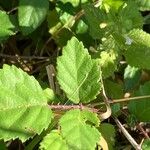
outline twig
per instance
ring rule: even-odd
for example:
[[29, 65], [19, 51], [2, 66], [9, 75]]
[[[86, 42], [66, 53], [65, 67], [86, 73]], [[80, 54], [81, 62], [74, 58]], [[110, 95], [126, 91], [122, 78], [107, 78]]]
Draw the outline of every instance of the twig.
[[[31, 59], [29, 60], [36, 59], [41, 59], [39, 60], [44, 59], [50, 60], [49, 59], [51, 58], [47, 57], [33, 56], [18, 56], [22, 59]], [[6, 58], [10, 58], [15, 59], [19, 57], [15, 55], [9, 55], [0, 53], [0, 57]]]
[[48, 77], [50, 87], [54, 92], [55, 94], [55, 88], [54, 79], [55, 73], [54, 66], [50, 64], [51, 65], [46, 66], [46, 69]]
[[135, 149], [138, 150], [142, 150], [140, 145], [138, 144], [137, 143], [128, 132], [123, 126], [120, 122], [116, 117], [113, 117], [113, 118], [117, 125], [124, 135]]
[[58, 105], [60, 104], [56, 105], [51, 104], [50, 106], [49, 104], [49, 108], [53, 109], [54, 110], [67, 110], [76, 109], [85, 110], [85, 109], [96, 113], [99, 112], [99, 109], [94, 108], [85, 106], [81, 104], [77, 105]]
[[106, 109], [107, 109], [105, 113], [101, 114], [100, 113], [100, 117], [103, 121], [104, 120], [110, 117], [111, 115], [111, 109], [109, 101], [109, 99], [106, 94], [103, 81], [102, 76], [101, 78], [102, 88], [102, 92], [104, 99], [104, 104], [106, 105]]
[[[147, 95], [143, 96], [138, 96], [129, 98], [115, 99], [110, 101], [109, 99], [108, 102], [110, 104], [114, 104], [118, 103], [131, 101], [134, 100], [141, 100], [150, 98], [150, 95]], [[101, 105], [104, 105], [106, 103], [102, 102], [100, 103], [96, 103], [92, 104], [93, 107]]]
[[[46, 41], [41, 50], [40, 56], [42, 56], [43, 52], [48, 44], [53, 38], [55, 36], [57, 36], [60, 31], [64, 28], [66, 27], [70, 27], [71, 28], [77, 20], [81, 18], [84, 14], [84, 10], [82, 9], [74, 16], [69, 18], [68, 22], [67, 22], [57, 30], [53, 36], [53, 37], [51, 37]], [[96, 7], [99, 7], [101, 3], [101, 0], [97, 0], [99, 1], [96, 1], [92, 4]]]
[[145, 137], [147, 139], [149, 139], [150, 138], [146, 131], [145, 131], [141, 125], [142, 124], [138, 124], [137, 127], [142, 133]]
[[14, 11], [15, 11], [19, 8], [18, 7], [14, 7], [14, 8], [7, 12], [8, 15]]

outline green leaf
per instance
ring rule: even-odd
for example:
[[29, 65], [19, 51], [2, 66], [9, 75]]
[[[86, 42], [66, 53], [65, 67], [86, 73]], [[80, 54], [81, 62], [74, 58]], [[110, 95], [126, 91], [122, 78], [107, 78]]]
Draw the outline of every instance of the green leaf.
[[69, 150], [68, 146], [66, 142], [57, 130], [53, 130], [53, 131], [45, 136], [43, 140], [40, 144], [40, 150], [51, 150], [49, 149], [56, 150]]
[[86, 111], [87, 110], [82, 111], [78, 110], [73, 110], [69, 111], [61, 118], [59, 123], [61, 127], [62, 136], [65, 138], [68, 144], [71, 148], [71, 149], [80, 150], [91, 150], [95, 149], [96, 145], [100, 139], [100, 134], [96, 128], [95, 127], [88, 124], [85, 122], [91, 121], [91, 118], [89, 121], [89, 117], [96, 117], [95, 116], [95, 115], [92, 116], [92, 113], [90, 113], [90, 116], [88, 116], [86, 112], [86, 116], [84, 111]]
[[0, 143], [0, 150], [7, 150], [5, 142], [1, 140]]
[[53, 102], [57, 99], [52, 89], [48, 88], [47, 87], [46, 89], [42, 91], [44, 92], [46, 99], [47, 97], [48, 102], [52, 102], [53, 100]]
[[82, 4], [86, 2], [88, 2], [88, 0], [61, 0], [64, 4], [69, 2], [70, 3], [75, 7], [76, 7], [80, 4], [82, 3]]
[[112, 10], [117, 12], [119, 8], [124, 2], [124, 0], [104, 0], [102, 1], [102, 5], [106, 10], [108, 13], [110, 9], [114, 9]]
[[98, 63], [96, 60], [92, 60], [89, 54], [88, 53], [87, 49], [85, 49], [82, 43], [78, 41], [74, 36], [67, 44], [68, 45], [63, 48], [62, 56], [58, 57], [57, 62], [57, 69], [58, 73], [57, 75], [58, 81], [61, 86], [61, 87], [65, 92], [68, 98], [75, 103], [83, 102], [86, 103], [96, 98], [96, 96], [99, 92], [101, 87], [99, 82], [100, 80], [100, 72], [99, 68]]
[[116, 56], [114, 52], [113, 51], [113, 50], [109, 52], [105, 51], [102, 51], [100, 55], [100, 64], [103, 77], [104, 78], [106, 78], [112, 75], [117, 68], [116, 61]]
[[26, 73], [14, 66], [3, 65], [3, 69], [0, 69], [0, 138], [2, 138], [6, 141], [7, 140], [19, 138], [20, 140], [24, 141], [38, 133], [39, 134], [41, 133], [43, 129], [46, 129], [51, 121], [52, 116], [52, 112], [49, 108], [47, 104], [47, 97], [38, 83], [33, 76], [30, 76]]
[[[139, 121], [148, 122], [150, 121], [150, 100], [148, 97], [147, 99], [137, 100], [131, 101], [128, 105], [129, 110], [132, 114], [136, 116], [136, 117]], [[145, 83], [144, 85], [140, 86], [139, 90], [135, 92], [135, 96], [141, 96], [150, 95], [150, 82]]]
[[140, 8], [141, 11], [150, 11], [150, 1], [148, 0], [135, 0], [138, 4]]
[[150, 148], [150, 139], [145, 139], [142, 145], [142, 150], [149, 150]]
[[11, 16], [7, 15], [5, 11], [0, 11], [0, 21], [1, 19], [0, 24], [0, 40], [4, 40], [10, 36], [10, 35], [14, 35], [15, 33], [15, 26], [13, 22], [15, 22], [12, 20], [14, 20], [13, 16]]
[[76, 34], [83, 34], [87, 32], [88, 27], [85, 23], [84, 21], [80, 20], [79, 21], [77, 24], [76, 30]]
[[124, 77], [125, 91], [129, 91], [132, 90], [139, 84], [141, 76], [141, 72], [138, 68], [134, 67], [132, 67], [129, 65], [125, 68]]
[[106, 123], [104, 123], [100, 125], [99, 130], [104, 138], [107, 142], [108, 144], [109, 150], [114, 150], [115, 143], [115, 139], [116, 133], [115, 129], [113, 125]]
[[130, 1], [128, 1], [122, 5], [122, 7], [119, 12], [118, 17], [121, 24], [120, 25], [122, 26], [119, 26], [123, 29], [121, 30], [125, 30], [125, 34], [127, 30], [128, 32], [133, 29], [136, 28], [142, 28], [143, 22], [143, 18], [140, 12], [139, 11], [137, 6], [135, 2], [128, 0]]
[[85, 5], [83, 8], [85, 12], [85, 18], [87, 22], [87, 24], [89, 27], [89, 31], [91, 36], [95, 39], [100, 39], [104, 36], [105, 30], [106, 27], [107, 29], [107, 21], [106, 16], [103, 11], [98, 8], [96, 8], [92, 5]]
[[21, 30], [24, 35], [26, 35], [34, 31], [44, 20], [47, 14], [47, 13], [49, 6], [49, 1], [47, 0], [19, 0], [19, 6], [18, 11], [19, 23]]
[[[105, 80], [104, 84], [107, 96], [112, 99], [118, 99], [123, 97], [124, 95], [123, 91], [123, 87], [122, 84], [120, 84], [113, 82], [109, 80]], [[119, 112], [120, 108], [120, 104], [113, 104], [115, 105], [111, 106], [112, 110], [112, 113], [115, 114]]]
[[125, 43], [129, 46], [127, 46], [127, 50], [125, 51], [125, 55], [126, 59], [129, 64], [130, 65], [132, 66], [146, 69], [150, 69], [150, 34], [147, 33], [142, 30], [136, 29], [132, 30], [131, 31], [128, 35], [129, 40], [130, 38], [131, 43]]

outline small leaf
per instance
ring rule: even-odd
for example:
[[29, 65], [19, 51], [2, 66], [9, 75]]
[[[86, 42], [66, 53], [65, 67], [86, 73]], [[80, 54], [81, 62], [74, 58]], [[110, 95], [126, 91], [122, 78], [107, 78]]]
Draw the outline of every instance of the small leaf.
[[117, 12], [119, 8], [124, 2], [124, 0], [105, 0], [103, 1], [102, 2], [102, 6], [105, 7], [106, 11], [107, 10], [108, 13], [110, 9], [113, 9], [113, 11]]
[[[123, 97], [124, 96], [123, 91], [123, 86], [120, 84], [118, 84], [109, 80], [105, 80], [105, 82], [104, 83], [107, 96], [112, 99], [118, 99]], [[118, 103], [119, 104], [115, 104], [111, 106], [112, 110], [112, 113], [115, 115], [117, 115], [120, 110], [120, 104]]]
[[[136, 117], [139, 121], [148, 122], [150, 121], [150, 100], [148, 97], [147, 99], [137, 100], [131, 101], [128, 105], [129, 111], [136, 116]], [[139, 90], [135, 92], [135, 96], [141, 96], [150, 95], [150, 82], [145, 83], [144, 85], [140, 86]]]
[[136, 67], [147, 69], [150, 69], [150, 34], [147, 33], [142, 30], [136, 29], [132, 30], [131, 31], [128, 35], [129, 37], [133, 42], [130, 44], [132, 45], [127, 46], [127, 50], [125, 51], [125, 55], [126, 59], [129, 64], [130, 65]]
[[100, 64], [103, 77], [104, 78], [106, 78], [112, 75], [117, 68], [116, 61], [116, 56], [114, 52], [112, 51], [108, 52], [104, 51], [102, 51], [100, 55]]
[[89, 0], [61, 0], [64, 4], [69, 2], [70, 3], [75, 7], [76, 7], [80, 4], [87, 2]]
[[15, 33], [15, 26], [13, 22], [14, 19], [13, 16], [11, 16], [7, 15], [5, 11], [0, 11], [0, 21], [1, 19], [0, 24], [0, 40], [4, 40], [10, 36], [10, 35], [14, 35]]
[[113, 150], [115, 145], [115, 138], [116, 134], [114, 133], [116, 133], [115, 129], [113, 125], [106, 123], [105, 123], [101, 124], [101, 126], [99, 128], [99, 130], [104, 138], [107, 142], [109, 149], [109, 150]]
[[143, 24], [143, 18], [140, 12], [139, 11], [137, 6], [136, 3], [130, 0], [123, 4], [122, 7], [119, 12], [119, 16], [118, 17], [121, 24], [122, 31], [123, 30], [128, 31], [128, 32], [133, 29], [136, 28], [142, 28]]
[[57, 99], [52, 89], [48, 88], [44, 89], [46, 90], [43, 90], [44, 93], [46, 98], [47, 98], [48, 102], [56, 101], [54, 100]]
[[103, 11], [98, 8], [96, 8], [92, 5], [85, 5], [83, 8], [85, 12], [85, 18], [87, 22], [87, 24], [89, 27], [89, 31], [91, 36], [95, 39], [101, 39], [104, 35], [105, 31], [104, 33], [105, 26], [105, 24], [107, 29], [107, 24], [106, 17]]
[[150, 11], [150, 1], [148, 0], [141, 0], [143, 1], [139, 0], [135, 0], [138, 4], [140, 8], [141, 11]]
[[51, 121], [52, 116], [52, 112], [49, 108], [47, 104], [47, 97], [38, 83], [33, 76], [30, 76], [26, 73], [19, 69], [14, 66], [3, 65], [3, 69], [0, 69], [0, 138], [3, 138], [5, 141], [18, 138], [23, 141], [33, 136], [38, 133], [39, 134], [41, 133], [43, 129], [46, 129]]
[[62, 56], [58, 57], [57, 62], [57, 70], [58, 72], [57, 77], [62, 89], [66, 92], [68, 98], [75, 103], [83, 102], [86, 103], [96, 98], [96, 96], [99, 92], [101, 87], [99, 82], [100, 80], [100, 72], [99, 68], [98, 63], [96, 60], [92, 60], [89, 54], [88, 53], [87, 49], [84, 48], [82, 43], [78, 41], [74, 36], [67, 44], [67, 46], [63, 48]]
[[149, 150], [150, 148], [150, 139], [145, 139], [142, 145], [142, 150]]
[[72, 149], [81, 150], [91, 150], [95, 149], [96, 145], [100, 139], [100, 134], [97, 129], [93, 126], [87, 124], [86, 122], [91, 121], [91, 118], [89, 121], [89, 117], [91, 117], [91, 113], [90, 116], [85, 115], [84, 111], [76, 110], [72, 110], [70, 111], [69, 111], [61, 118], [59, 123], [61, 127], [62, 136], [65, 138], [68, 144], [71, 148]]
[[128, 65], [125, 69], [124, 76], [125, 90], [125, 91], [129, 91], [134, 89], [139, 83], [141, 75], [141, 71], [137, 68], [136, 67], [132, 67]]
[[46, 16], [49, 6], [49, 1], [47, 0], [19, 0], [19, 6], [18, 10], [19, 22], [20, 27], [23, 34], [26, 35], [34, 31], [44, 20]]
[[40, 144], [40, 150], [51, 150], [49, 149], [54, 150], [69, 150], [68, 146], [66, 142], [57, 130], [52, 130], [51, 133], [47, 134], [44, 138], [42, 142]]

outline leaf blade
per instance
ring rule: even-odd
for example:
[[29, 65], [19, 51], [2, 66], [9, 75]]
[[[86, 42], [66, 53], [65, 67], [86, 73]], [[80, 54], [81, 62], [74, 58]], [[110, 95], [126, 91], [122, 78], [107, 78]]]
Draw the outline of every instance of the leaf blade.
[[[77, 109], [78, 110], [73, 110], [69, 111], [61, 118], [59, 123], [61, 127], [61, 131], [62, 135], [66, 140], [68, 144], [71, 148], [79, 150], [81, 149], [90, 150], [95, 148], [96, 146], [96, 145], [100, 139], [100, 134], [97, 129], [93, 126], [90, 125], [85, 122], [88, 121], [92, 114], [93, 113], [91, 113], [89, 117], [88, 117], [87, 118], [88, 114], [87, 112], [85, 117], [85, 113]], [[96, 116], [92, 116], [94, 117]], [[94, 115], [94, 112], [93, 114]]]
[[51, 121], [52, 115], [52, 111], [48, 108], [47, 101], [47, 97], [46, 97], [44, 92], [37, 81], [36, 81], [34, 77], [30, 76], [26, 73], [19, 69], [14, 66], [3, 65], [3, 69], [0, 70], [0, 125], [0, 138], [3, 138], [5, 141], [18, 138], [23, 141], [33, 136], [37, 133], [39, 134], [41, 133], [43, 129], [47, 128], [49, 124]]
[[57, 68], [58, 72], [57, 76], [59, 84], [60, 84], [62, 89], [66, 92], [68, 98], [75, 103], [84, 102], [86, 103], [94, 99], [99, 92], [100, 88], [100, 82], [99, 84], [100, 78], [100, 73], [98, 63], [96, 60], [92, 60], [89, 54], [88, 53], [87, 49], [84, 48], [82, 43], [78, 41], [74, 36], [68, 43], [66, 47], [64, 47], [62, 56], [60, 56], [57, 60]]
[[26, 0], [20, 0], [19, 2], [18, 15], [19, 19], [19, 23], [21, 30], [24, 35], [26, 35], [32, 32], [42, 23], [46, 16], [48, 10], [49, 4], [48, 0], [34, 0], [30, 1]]

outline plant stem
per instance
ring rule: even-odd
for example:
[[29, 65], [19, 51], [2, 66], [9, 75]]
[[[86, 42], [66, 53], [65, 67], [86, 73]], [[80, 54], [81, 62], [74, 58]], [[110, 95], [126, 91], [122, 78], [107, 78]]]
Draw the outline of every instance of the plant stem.
[[[144, 96], [139, 96], [127, 98], [115, 99], [107, 101], [110, 103], [108, 104], [114, 104], [118, 103], [131, 101], [134, 100], [141, 100], [150, 98], [150, 95], [146, 95]], [[93, 107], [101, 105], [102, 105], [106, 104], [103, 102], [100, 102], [92, 104]]]
[[142, 150], [140, 145], [138, 144], [137, 143], [128, 132], [117, 118], [113, 116], [113, 118], [117, 125], [124, 135], [135, 149], [138, 150]]

